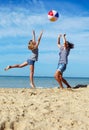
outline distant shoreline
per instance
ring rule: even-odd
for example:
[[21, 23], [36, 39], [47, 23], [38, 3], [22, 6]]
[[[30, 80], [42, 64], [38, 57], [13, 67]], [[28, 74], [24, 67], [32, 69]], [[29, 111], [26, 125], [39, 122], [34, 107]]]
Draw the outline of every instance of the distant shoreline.
[[[28, 76], [21, 76], [23, 75], [19, 76], [21, 75], [18, 76], [14, 75], [16, 76], [12, 75], [0, 75], [0, 77], [30, 77]], [[55, 78], [52, 76], [33, 76], [36, 78]], [[67, 77], [63, 76], [66, 78], [76, 78], [74, 79], [79, 78], [85, 78], [89, 79], [89, 77], [69, 77], [65, 76]]]

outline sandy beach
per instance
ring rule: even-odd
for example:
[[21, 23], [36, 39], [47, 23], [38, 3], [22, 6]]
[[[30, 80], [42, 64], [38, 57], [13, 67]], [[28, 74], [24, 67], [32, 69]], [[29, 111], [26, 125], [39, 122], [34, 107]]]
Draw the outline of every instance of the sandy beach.
[[45, 89], [41, 88], [34, 89], [26, 88], [0, 88], [0, 130], [89, 130], [89, 85], [87, 85], [87, 87], [80, 88], [69, 90], [66, 89], [62, 90], [61, 90], [57, 88], [49, 88]]

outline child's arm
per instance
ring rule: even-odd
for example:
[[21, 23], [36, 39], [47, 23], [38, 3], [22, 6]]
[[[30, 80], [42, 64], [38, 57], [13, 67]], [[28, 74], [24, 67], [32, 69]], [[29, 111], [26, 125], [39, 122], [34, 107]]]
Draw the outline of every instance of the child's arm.
[[32, 37], [33, 41], [36, 41], [35, 36], [35, 31], [33, 29], [32, 33], [33, 39]]
[[61, 45], [60, 43], [60, 39], [62, 35], [60, 34], [59, 33], [58, 40], [58, 45], [59, 49]]
[[38, 43], [39, 45], [43, 32], [42, 30], [38, 39]]
[[41, 31], [41, 32], [36, 45], [35, 47], [36, 49], [39, 45], [40, 41], [42, 37], [43, 31]]
[[63, 38], [64, 47], [67, 48], [67, 44], [66, 37], [66, 33], [65, 35], [64, 33]]

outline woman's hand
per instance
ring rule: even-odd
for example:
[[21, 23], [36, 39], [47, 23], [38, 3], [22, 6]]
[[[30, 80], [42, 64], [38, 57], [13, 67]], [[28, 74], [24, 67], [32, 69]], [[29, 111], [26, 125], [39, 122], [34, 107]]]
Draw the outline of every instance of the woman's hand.
[[63, 35], [61, 34], [59, 34], [58, 37], [59, 38]]
[[63, 34], [64, 38], [66, 35], [67, 34]]

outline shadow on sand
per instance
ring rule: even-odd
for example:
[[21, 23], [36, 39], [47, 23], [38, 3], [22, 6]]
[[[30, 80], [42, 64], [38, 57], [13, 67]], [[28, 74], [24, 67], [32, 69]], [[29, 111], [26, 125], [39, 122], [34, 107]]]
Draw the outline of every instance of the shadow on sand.
[[77, 85], [74, 87], [72, 88], [74, 89], [87, 87], [87, 85], [77, 84], [79, 85]]

